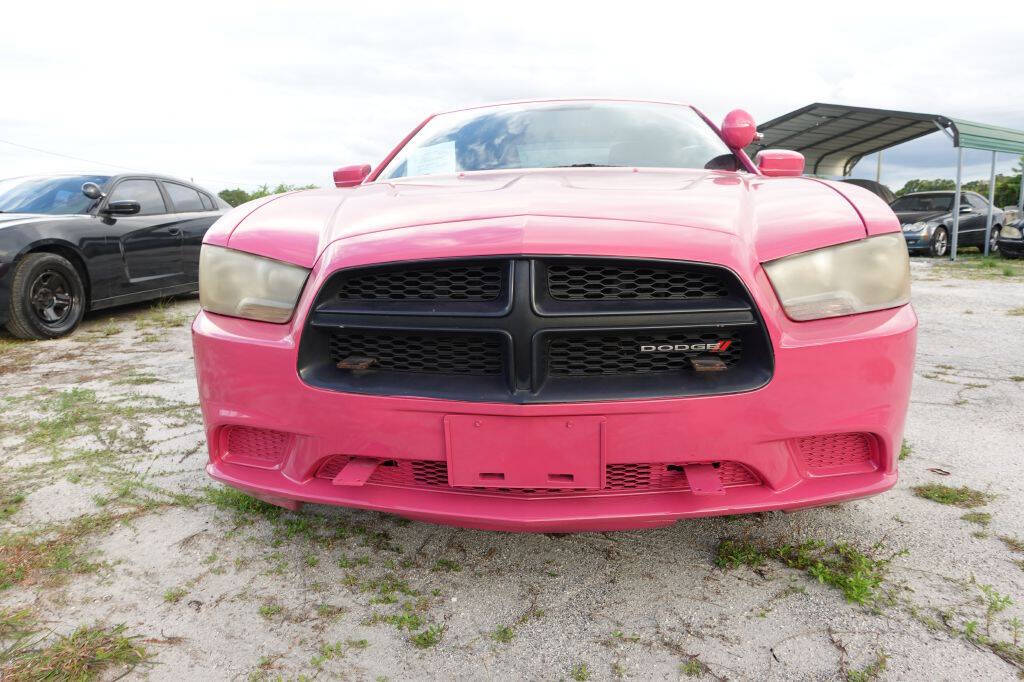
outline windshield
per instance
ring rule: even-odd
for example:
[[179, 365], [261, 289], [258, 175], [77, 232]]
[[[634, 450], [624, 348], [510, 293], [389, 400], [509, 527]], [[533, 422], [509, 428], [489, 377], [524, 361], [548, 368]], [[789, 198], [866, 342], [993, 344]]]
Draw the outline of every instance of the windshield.
[[86, 213], [94, 201], [82, 194], [82, 185], [87, 182], [92, 182], [102, 186], [109, 180], [109, 176], [91, 175], [73, 176], [23, 177], [0, 180], [0, 212], [9, 213], [68, 214]]
[[558, 102], [506, 105], [442, 114], [430, 120], [400, 151], [376, 179], [383, 180], [404, 177], [499, 169], [608, 166], [736, 169], [736, 159], [713, 129], [691, 107], [668, 104], [627, 102]]
[[895, 212], [927, 212], [948, 211], [952, 210], [954, 195], [942, 193], [944, 194], [923, 194], [903, 196], [895, 201], [890, 205], [891, 209]]

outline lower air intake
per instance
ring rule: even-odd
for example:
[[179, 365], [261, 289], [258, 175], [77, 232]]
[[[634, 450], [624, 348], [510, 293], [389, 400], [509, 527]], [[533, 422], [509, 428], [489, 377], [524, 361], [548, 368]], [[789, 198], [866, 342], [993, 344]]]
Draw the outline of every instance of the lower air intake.
[[826, 472], [849, 468], [864, 469], [874, 468], [877, 459], [874, 439], [871, 435], [863, 433], [845, 433], [804, 437], [796, 440], [798, 452], [808, 470]]
[[[582, 490], [567, 488], [521, 489], [462, 487], [449, 487], [446, 461], [430, 460], [384, 460], [366, 483], [411, 488], [506, 495], [545, 496], [580, 494], [596, 495], [635, 492], [686, 491], [690, 489], [681, 464], [642, 463], [608, 464], [606, 468], [606, 483], [602, 490]], [[760, 484], [759, 479], [743, 465], [737, 462], [720, 462], [719, 470], [723, 486], [728, 487]], [[351, 459], [344, 454], [325, 459], [315, 475], [320, 479], [332, 480]]]
[[222, 440], [224, 451], [223, 459], [228, 462], [263, 468], [274, 468], [282, 462], [288, 450], [292, 434], [273, 430], [242, 426], [228, 426], [223, 431]]

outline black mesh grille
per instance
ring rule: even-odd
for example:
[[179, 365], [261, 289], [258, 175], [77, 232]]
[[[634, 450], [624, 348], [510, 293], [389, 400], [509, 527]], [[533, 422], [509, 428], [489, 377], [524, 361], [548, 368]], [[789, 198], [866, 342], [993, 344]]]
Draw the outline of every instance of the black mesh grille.
[[578, 263], [551, 263], [547, 265], [547, 277], [550, 296], [557, 300], [613, 300], [634, 299], [645, 300], [660, 299], [677, 300], [724, 297], [728, 292], [724, 282], [718, 274], [689, 269], [676, 269], [606, 263]]
[[338, 298], [346, 300], [428, 300], [451, 301], [493, 301], [501, 295], [503, 280], [503, 270], [501, 262], [490, 263], [451, 265], [428, 267], [407, 267], [360, 273], [344, 281], [338, 293]]
[[374, 361], [369, 367], [369, 371], [381, 371], [460, 375], [499, 375], [503, 373], [504, 361], [501, 339], [486, 335], [451, 332], [442, 334], [381, 331], [345, 331], [333, 333], [329, 342], [331, 361], [335, 364], [348, 358], [369, 358]]
[[[734, 335], [715, 333], [681, 333], [673, 334], [644, 335], [640, 334], [616, 335], [572, 336], [550, 339], [547, 360], [549, 373], [556, 376], [577, 376], [639, 374], [686, 371], [692, 370], [691, 357], [704, 356], [720, 358], [728, 368], [739, 362], [742, 352], [742, 341]], [[714, 344], [728, 341], [728, 345], [723, 352], [711, 352], [700, 350], [642, 351], [641, 347], [646, 345], [661, 346], [672, 345]]]

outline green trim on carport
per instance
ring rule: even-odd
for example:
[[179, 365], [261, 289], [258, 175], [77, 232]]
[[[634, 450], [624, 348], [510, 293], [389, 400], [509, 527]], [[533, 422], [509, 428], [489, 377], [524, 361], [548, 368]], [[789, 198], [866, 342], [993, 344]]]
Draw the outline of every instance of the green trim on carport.
[[958, 119], [950, 119], [955, 129], [955, 146], [983, 150], [1020, 154], [1024, 154], [1024, 131]]

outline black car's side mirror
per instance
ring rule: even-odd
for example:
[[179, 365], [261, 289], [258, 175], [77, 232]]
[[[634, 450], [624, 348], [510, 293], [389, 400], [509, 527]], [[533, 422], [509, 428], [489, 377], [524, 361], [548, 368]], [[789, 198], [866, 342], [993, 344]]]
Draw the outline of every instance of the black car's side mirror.
[[972, 207], [969, 205], [964, 204], [960, 206], [960, 213], [968, 213], [972, 212]]
[[115, 215], [131, 215], [138, 214], [141, 209], [140, 203], [136, 201], [128, 200], [117, 201], [109, 202], [103, 210], [104, 213]]
[[97, 200], [103, 198], [104, 195], [101, 188], [95, 183], [91, 182], [87, 182], [82, 185], [81, 190], [86, 197], [93, 200]]

